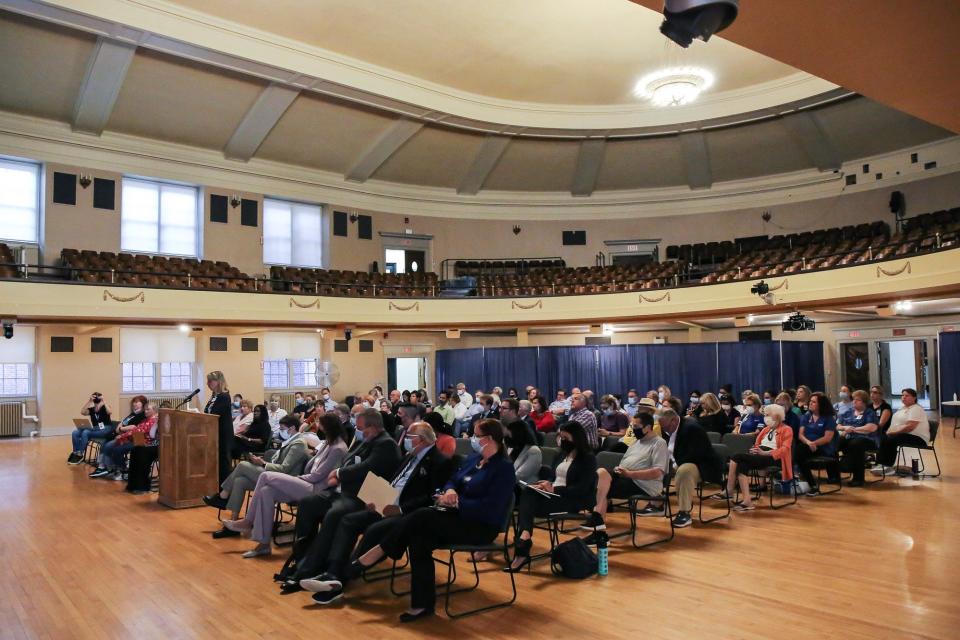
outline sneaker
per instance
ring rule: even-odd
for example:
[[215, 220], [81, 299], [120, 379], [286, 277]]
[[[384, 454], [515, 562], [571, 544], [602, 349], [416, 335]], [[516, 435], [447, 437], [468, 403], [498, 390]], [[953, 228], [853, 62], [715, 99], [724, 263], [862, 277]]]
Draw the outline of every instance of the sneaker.
[[321, 592], [315, 593], [312, 597], [313, 601], [318, 604], [325, 605], [333, 602], [343, 597], [343, 591], [342, 587], [338, 587], [326, 592]]
[[83, 455], [75, 452], [73, 452], [68, 456], [67, 463], [71, 465], [76, 465], [82, 463], [83, 459]]
[[820, 495], [821, 495], [821, 493], [819, 489], [815, 487], [813, 487], [808, 491], [804, 494], [808, 497], [816, 497]]
[[690, 526], [692, 523], [692, 518], [689, 513], [681, 511], [673, 518], [673, 526], [676, 528], [681, 528]]
[[326, 593], [335, 590], [340, 590], [342, 593], [342, 582], [330, 573], [325, 573], [313, 578], [301, 580], [299, 584], [304, 590], [316, 593]]
[[590, 531], [601, 530], [605, 530], [605, 523], [603, 517], [595, 511], [592, 511], [591, 513], [580, 526], [580, 529]]
[[753, 504], [746, 504], [741, 502], [736, 504], [732, 508], [733, 511], [741, 512], [752, 511], [756, 508]]
[[640, 510], [638, 510], [636, 515], [642, 517], [662, 517], [664, 514], [664, 508], [655, 505], [649, 504]]
[[119, 471], [118, 471], [113, 474], [114, 475], [110, 478], [115, 481], [122, 481], [124, 480], [123, 473]]
[[597, 546], [601, 538], [604, 534], [599, 531], [594, 531], [581, 539], [586, 545], [591, 546]]
[[92, 472], [89, 475], [90, 478], [98, 478], [108, 476], [114, 473], [107, 469], [98, 467]]

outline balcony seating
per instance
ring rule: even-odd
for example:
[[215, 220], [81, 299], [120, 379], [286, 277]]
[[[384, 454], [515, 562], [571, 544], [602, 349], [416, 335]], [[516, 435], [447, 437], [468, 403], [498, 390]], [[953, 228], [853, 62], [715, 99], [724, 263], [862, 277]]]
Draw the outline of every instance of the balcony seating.
[[14, 254], [8, 245], [4, 243], [0, 243], [0, 278], [17, 278], [22, 276], [21, 272], [15, 265], [16, 262]]
[[108, 251], [98, 252], [87, 250], [63, 249], [61, 253], [61, 265], [66, 271], [69, 279], [87, 283], [117, 284], [135, 286], [169, 288], [209, 289], [252, 292], [258, 290], [255, 280], [224, 261], [197, 260], [186, 258], [121, 253], [117, 254]]

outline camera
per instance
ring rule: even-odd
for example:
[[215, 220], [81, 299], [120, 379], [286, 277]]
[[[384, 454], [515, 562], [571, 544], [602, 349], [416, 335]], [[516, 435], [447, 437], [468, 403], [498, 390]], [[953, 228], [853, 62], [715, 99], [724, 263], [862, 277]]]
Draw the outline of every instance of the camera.
[[798, 311], [782, 323], [782, 330], [791, 332], [802, 331], [811, 331], [815, 330], [815, 321], [809, 318], [808, 318]]
[[660, 28], [661, 33], [683, 48], [689, 47], [693, 40], [698, 38], [706, 42], [711, 36], [732, 24], [738, 15], [739, 0], [665, 0], [664, 13], [665, 18]]
[[760, 282], [752, 286], [750, 292], [755, 295], [762, 296], [770, 292], [769, 284], [768, 286], [762, 279]]

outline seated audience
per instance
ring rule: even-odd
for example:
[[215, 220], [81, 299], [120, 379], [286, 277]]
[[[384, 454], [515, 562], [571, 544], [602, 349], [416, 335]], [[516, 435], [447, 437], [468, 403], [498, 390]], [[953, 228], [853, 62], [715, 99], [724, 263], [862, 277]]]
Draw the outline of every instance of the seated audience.
[[[127, 485], [124, 490], [139, 496], [152, 490], [152, 466], [159, 456], [159, 440], [156, 433], [159, 426], [159, 412], [158, 415], [158, 423], [144, 439], [143, 444], [135, 442], [128, 457]], [[174, 405], [169, 401], [165, 400], [160, 403], [159, 409], [171, 409]]]
[[139, 433], [143, 435], [147, 444], [153, 444], [156, 440], [157, 415], [155, 406], [149, 401], [143, 405], [144, 417], [135, 424], [119, 425], [114, 439], [104, 444], [101, 450], [98, 462], [98, 469], [104, 470], [100, 472], [96, 471], [89, 477], [109, 477], [118, 481], [123, 480], [123, 472], [125, 471], [124, 458], [134, 447], [134, 433]]
[[[274, 452], [269, 461], [255, 455], [248, 454], [247, 459], [238, 463], [221, 485], [221, 491], [217, 494], [203, 497], [204, 503], [214, 508], [228, 510], [233, 520], [238, 520], [247, 492], [253, 490], [260, 475], [266, 471], [280, 472], [286, 475], [295, 475], [300, 474], [309, 456], [308, 447], [312, 444], [315, 449], [321, 442], [312, 431], [298, 433], [300, 426], [296, 418], [288, 415], [280, 423], [288, 432], [288, 437], [280, 448]], [[226, 528], [213, 533], [214, 538], [230, 537], [235, 534]]]
[[534, 408], [530, 415], [537, 431], [543, 433], [548, 433], [556, 431], [557, 425], [555, 416], [549, 409], [545, 399], [541, 396], [536, 396], [532, 402]]
[[570, 407], [570, 403], [566, 396], [565, 390], [561, 389], [556, 392], [555, 400], [548, 406], [549, 411], [555, 415], [563, 415], [569, 412]]
[[722, 434], [731, 433], [731, 427], [727, 415], [724, 411], [718, 399], [713, 393], [708, 392], [701, 395], [697, 410], [695, 411], [694, 416], [704, 430], [716, 432]]
[[[605, 468], [597, 468], [598, 479], [595, 505], [590, 515], [581, 527], [586, 530], [599, 531], [606, 529], [605, 518], [609, 499], [626, 499], [636, 495], [641, 495], [653, 497], [661, 495], [663, 490], [663, 479], [668, 466], [669, 453], [667, 442], [653, 432], [653, 418], [645, 414], [637, 414], [634, 419], [633, 431], [638, 439], [628, 447], [612, 476]], [[663, 502], [648, 502], [637, 514], [641, 516], [662, 516], [664, 512]]]
[[669, 387], [665, 385], [659, 385], [657, 388], [657, 397], [658, 405], [662, 406], [672, 395], [671, 391]]
[[252, 402], [248, 400], [241, 400], [239, 403], [239, 412], [234, 416], [233, 427], [235, 437], [244, 434], [252, 423], [254, 419]]
[[881, 443], [878, 461], [884, 468], [883, 470], [875, 469], [874, 473], [882, 472], [893, 473], [898, 471], [895, 467], [898, 447], [906, 447], [929, 446], [930, 438], [929, 422], [925, 411], [917, 402], [917, 391], [911, 388], [904, 388], [901, 395], [903, 406], [892, 415], [890, 425]]
[[725, 493], [716, 495], [714, 499], [723, 499], [732, 498], [738, 482], [741, 493], [741, 500], [734, 505], [733, 509], [737, 511], [750, 511], [755, 509], [750, 491], [749, 472], [755, 470], [761, 471], [780, 464], [782, 481], [792, 481], [793, 477], [792, 451], [793, 431], [783, 422], [784, 408], [777, 404], [768, 406], [763, 409], [765, 426], [758, 434], [753, 448], [747, 453], [737, 453], [730, 459]]
[[508, 425], [505, 440], [508, 455], [513, 463], [517, 480], [532, 484], [539, 480], [539, 474], [542, 463], [542, 455], [541, 451], [532, 435], [523, 423], [519, 421], [513, 421]]
[[243, 399], [242, 394], [234, 394], [231, 407], [232, 411], [232, 416], [235, 420], [241, 413], [241, 406]]
[[700, 410], [701, 394], [700, 390], [693, 390], [690, 395], [689, 399], [689, 403], [686, 410], [685, 415], [690, 416], [699, 417]]
[[292, 475], [281, 470], [264, 470], [257, 479], [254, 491], [244, 518], [224, 521], [224, 528], [235, 533], [250, 531], [250, 538], [258, 544], [255, 548], [243, 554], [244, 559], [270, 554], [273, 522], [276, 504], [283, 502], [297, 502], [310, 495], [327, 489], [327, 480], [331, 471], [340, 465], [347, 449], [343, 436], [343, 424], [332, 414], [325, 414], [319, 421], [323, 441], [309, 432], [300, 438], [310, 458], [300, 475]]
[[836, 459], [836, 421], [833, 415], [833, 406], [824, 394], [817, 392], [810, 397], [808, 404], [809, 411], [802, 416], [798, 442], [793, 453], [794, 459], [800, 470], [802, 478], [809, 484], [809, 490], [807, 495], [811, 497], [819, 495], [819, 487], [811, 469], [810, 459], [816, 457], [825, 457], [835, 461], [827, 466], [831, 482], [839, 482], [839, 469]]
[[848, 486], [857, 487], [864, 485], [865, 465], [867, 451], [879, 449], [880, 441], [880, 433], [876, 414], [869, 404], [869, 396], [865, 391], [857, 390], [852, 393], [852, 409], [839, 418], [837, 428], [841, 436], [838, 447], [840, 452], [843, 456], [843, 462], [853, 476], [852, 480]]
[[280, 396], [272, 393], [269, 399], [267, 416], [271, 429], [271, 436], [279, 438], [281, 433], [280, 424], [280, 420], [287, 415], [287, 411], [280, 407]]
[[697, 486], [703, 481], [719, 484], [722, 479], [722, 461], [713, 448], [707, 433], [696, 419], [688, 417], [681, 419], [680, 415], [671, 407], [662, 411], [659, 420], [663, 435], [667, 440], [673, 468], [678, 507], [678, 511], [673, 520], [673, 527], [686, 527], [692, 524], [691, 512], [694, 498], [697, 494]]
[[[580, 423], [572, 419], [559, 428], [559, 444], [564, 456], [555, 467], [553, 481], [543, 480], [532, 485], [541, 491], [525, 487], [521, 493], [518, 509], [514, 560], [506, 570], [516, 572], [529, 564], [535, 518], [563, 512], [575, 513], [594, 506], [597, 483], [597, 465], [592, 446], [588, 442], [584, 428]], [[556, 494], [555, 496], [545, 495], [539, 491]]]
[[517, 389], [513, 387], [508, 388], [507, 397], [509, 398], [518, 400], [519, 398]]
[[422, 420], [430, 425], [431, 429], [434, 433], [435, 447], [441, 454], [451, 459], [456, 454], [456, 440], [452, 435], [452, 428], [440, 416], [435, 410], [423, 416]]
[[741, 418], [740, 414], [733, 405], [732, 395], [723, 395], [719, 397], [719, 403], [721, 408], [721, 412], [726, 422], [724, 434], [732, 432], [737, 422]]
[[72, 450], [67, 460], [68, 464], [76, 465], [83, 462], [87, 446], [90, 439], [107, 439], [113, 435], [113, 427], [110, 419], [111, 411], [100, 392], [94, 392], [84, 404], [80, 411], [81, 415], [89, 417], [91, 427], [81, 427], [74, 430], [71, 435], [72, 441]]
[[764, 422], [764, 417], [761, 411], [762, 406], [759, 396], [751, 393], [743, 400], [743, 412], [733, 432], [740, 434], [752, 434], [762, 429]]
[[268, 417], [267, 407], [263, 405], [257, 405], [251, 413], [252, 419], [250, 423], [242, 433], [235, 434], [231, 451], [233, 458], [239, 458], [246, 453], [267, 451], [272, 432]]
[[[103, 431], [97, 430], [100, 434], [88, 435], [86, 440], [93, 439], [99, 439], [105, 442], [115, 437], [116, 434], [129, 430], [146, 419], [145, 412], [145, 407], [149, 400], [144, 395], [138, 395], [131, 399], [130, 404], [130, 413], [115, 426], [108, 427]], [[98, 460], [97, 467], [89, 475], [89, 477], [105, 477], [111, 474], [108, 469], [100, 464], [100, 460], [107, 461], [101, 456]], [[86, 447], [86, 441], [82, 446]]]
[[[327, 386], [320, 389], [320, 404], [322, 405], [325, 411], [332, 411], [336, 407], [337, 403], [332, 397], [330, 389]], [[314, 402], [318, 402], [316, 396], [313, 396]]]
[[402, 623], [433, 615], [436, 597], [434, 551], [438, 546], [452, 544], [488, 544], [499, 535], [513, 492], [515, 481], [514, 469], [505, 452], [503, 427], [497, 420], [485, 420], [477, 424], [471, 441], [476, 454], [469, 458], [445, 486], [437, 501], [437, 508], [423, 507], [401, 518], [380, 544], [376, 545], [357, 559], [356, 564], [365, 569], [388, 557], [399, 560], [405, 552], [409, 554], [411, 571], [411, 606], [400, 618]]
[[569, 422], [577, 422], [582, 428], [586, 436], [589, 447], [594, 451], [599, 448], [599, 439], [597, 419], [593, 412], [589, 409], [587, 398], [584, 394], [577, 393], [571, 396], [571, 408], [569, 418]]
[[768, 406], [774, 403], [776, 395], [777, 395], [775, 391], [769, 389], [764, 391], [762, 401], [763, 406]]
[[799, 441], [800, 420], [800, 416], [795, 410], [793, 399], [788, 391], [782, 391], [775, 397], [775, 403], [784, 408], [785, 414], [783, 422], [792, 429], [794, 437], [794, 443]]
[[797, 386], [794, 402], [794, 410], [800, 417], [809, 410], [809, 403], [813, 392], [808, 386], [804, 385]]
[[609, 394], [603, 396], [601, 399], [600, 409], [602, 414], [598, 431], [599, 436], [605, 436], [621, 437], [625, 435], [629, 425], [629, 419], [627, 415], [620, 411], [619, 403], [615, 397]]
[[843, 418], [845, 414], [852, 410], [853, 406], [853, 401], [850, 389], [847, 385], [841, 385], [838, 395], [838, 402], [834, 404], [834, 414], [838, 422]]
[[875, 385], [870, 388], [870, 407], [877, 416], [877, 422], [881, 437], [885, 434], [890, 425], [893, 413], [891, 405], [886, 401], [884, 389], [880, 385]]
[[440, 391], [437, 396], [438, 402], [433, 411], [439, 415], [445, 424], [452, 426], [455, 419], [455, 413], [454, 408], [458, 401], [457, 397], [445, 391]]

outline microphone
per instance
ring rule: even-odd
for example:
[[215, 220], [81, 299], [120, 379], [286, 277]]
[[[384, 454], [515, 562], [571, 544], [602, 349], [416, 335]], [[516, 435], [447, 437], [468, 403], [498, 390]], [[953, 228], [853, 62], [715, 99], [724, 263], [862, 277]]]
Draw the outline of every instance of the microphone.
[[198, 387], [180, 403], [175, 407], [178, 408], [184, 405], [189, 403], [192, 399], [200, 393], [200, 389]]

